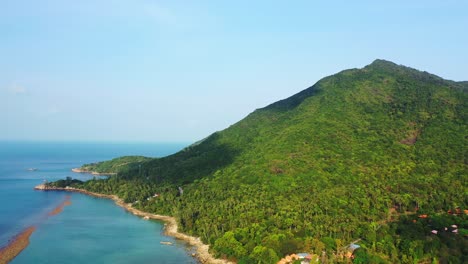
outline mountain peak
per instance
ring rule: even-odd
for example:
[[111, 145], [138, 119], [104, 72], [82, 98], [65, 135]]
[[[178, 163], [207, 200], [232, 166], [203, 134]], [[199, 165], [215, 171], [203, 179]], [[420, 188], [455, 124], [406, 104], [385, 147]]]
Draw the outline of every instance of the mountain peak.
[[379, 66], [383, 65], [390, 66], [399, 66], [395, 63], [387, 60], [381, 59], [376, 59], [368, 66]]
[[364, 69], [374, 68], [375, 69], [394, 69], [392, 70], [399, 69], [409, 69], [411, 68], [401, 65], [399, 65], [393, 62], [387, 60], [381, 59], [376, 59], [370, 64], [364, 67]]
[[[311, 96], [316, 95], [320, 88], [320, 84], [323, 80], [338, 77], [338, 80], [342, 76], [352, 73], [362, 74], [368, 71], [375, 72], [379, 72], [383, 74], [405, 74], [409, 73], [414, 74], [421, 74], [421, 72], [412, 68], [397, 64], [393, 62], [387, 60], [381, 59], [376, 59], [370, 64], [359, 70], [354, 69], [346, 70], [342, 71], [328, 77], [326, 77], [319, 81], [314, 85], [294, 95], [282, 100], [278, 101], [260, 109], [263, 110], [268, 110], [285, 111], [293, 109], [297, 106], [301, 104], [304, 100]], [[433, 76], [437, 79], [441, 79], [438, 76]]]

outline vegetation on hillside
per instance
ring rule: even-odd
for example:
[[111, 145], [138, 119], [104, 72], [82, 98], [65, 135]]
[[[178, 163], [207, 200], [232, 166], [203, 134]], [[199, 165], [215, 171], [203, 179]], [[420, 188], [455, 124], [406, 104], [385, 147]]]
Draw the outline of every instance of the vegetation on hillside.
[[104, 173], [116, 173], [124, 170], [135, 169], [140, 163], [151, 160], [151, 158], [140, 156], [125, 156], [117, 158], [110, 160], [96, 163], [92, 163], [83, 165], [80, 169], [83, 171], [91, 172]]
[[[467, 85], [443, 79], [434, 75], [384, 61], [378, 60], [362, 69], [347, 70], [321, 80], [311, 87], [291, 97], [257, 110], [241, 121], [171, 156], [155, 159], [144, 159], [109, 167], [119, 175], [103, 180], [92, 180], [77, 186], [91, 191], [116, 194], [137, 207], [150, 212], [175, 216], [178, 220], [182, 231], [197, 236], [210, 245], [217, 256], [235, 260], [239, 263], [273, 263], [286, 254], [302, 251], [318, 254], [323, 261], [343, 262], [350, 261], [344, 256], [350, 243], [357, 240], [361, 247], [356, 253], [354, 263], [413, 263], [420, 262], [463, 263], [468, 261], [467, 216], [463, 210], [468, 209], [467, 142], [468, 138]], [[94, 167], [105, 171], [103, 163]]]

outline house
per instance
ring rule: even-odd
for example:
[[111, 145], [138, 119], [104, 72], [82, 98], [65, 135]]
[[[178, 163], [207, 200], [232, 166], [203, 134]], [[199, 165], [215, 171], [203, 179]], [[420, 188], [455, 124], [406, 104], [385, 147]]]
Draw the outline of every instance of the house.
[[314, 256], [308, 253], [297, 253], [298, 259], [301, 260], [301, 264], [305, 264], [314, 263], [318, 262], [319, 259], [318, 256], [314, 255]]
[[318, 256], [314, 254], [304, 253], [296, 253], [298, 254], [293, 254], [286, 256], [277, 263], [278, 264], [288, 264], [292, 263], [297, 260], [301, 260], [301, 264], [318, 263], [319, 259], [319, 257]]
[[357, 244], [353, 243], [351, 243], [347, 248], [345, 255], [348, 258], [353, 258], [354, 251], [358, 249], [359, 248], [361, 247]]

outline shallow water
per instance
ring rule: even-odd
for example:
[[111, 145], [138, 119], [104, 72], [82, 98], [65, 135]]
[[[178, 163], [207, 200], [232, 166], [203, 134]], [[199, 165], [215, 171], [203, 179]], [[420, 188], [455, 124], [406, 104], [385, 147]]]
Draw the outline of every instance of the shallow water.
[[[71, 173], [70, 170], [83, 164], [125, 155], [166, 156], [182, 148], [187, 144], [118, 144], [42, 143], [10, 143], [0, 142], [0, 202], [0, 246], [6, 245], [11, 238], [32, 224], [38, 228], [30, 237], [30, 245], [17, 257], [11, 263], [169, 263], [197, 263], [190, 255], [190, 250], [184, 244], [162, 234], [163, 223], [155, 221], [148, 221], [130, 214], [110, 200], [92, 197], [77, 193], [35, 191], [31, 188], [45, 180], [54, 180], [69, 176], [82, 179], [91, 179], [92, 175]], [[62, 203], [66, 195], [70, 195], [71, 205], [64, 207], [62, 213], [48, 217], [49, 212]], [[170, 241], [175, 244], [171, 246], [160, 244], [161, 241]], [[27, 171], [28, 168], [37, 168], [37, 171]]]

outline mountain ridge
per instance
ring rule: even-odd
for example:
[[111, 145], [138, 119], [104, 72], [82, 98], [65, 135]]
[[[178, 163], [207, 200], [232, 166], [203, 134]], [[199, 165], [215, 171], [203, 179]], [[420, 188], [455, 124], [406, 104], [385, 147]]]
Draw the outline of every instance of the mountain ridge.
[[[432, 258], [454, 261], [449, 255], [463, 261], [463, 247], [468, 243], [465, 237], [437, 237], [440, 246], [433, 245], [427, 235], [431, 228], [451, 221], [464, 230], [468, 229], [466, 218], [447, 216], [446, 211], [467, 208], [466, 155], [468, 125], [466, 83], [445, 80], [435, 75], [383, 60], [376, 61], [360, 69], [345, 70], [320, 80], [312, 86], [292, 96], [256, 110], [240, 121], [175, 154], [162, 158], [116, 166], [104, 163], [106, 168], [119, 168], [118, 175], [105, 181], [92, 181], [79, 186], [88, 190], [116, 194], [127, 202], [139, 201], [136, 206], [147, 211], [173, 215], [178, 219], [181, 229], [190, 234], [200, 236], [204, 242], [212, 245], [215, 253], [219, 256], [237, 260], [241, 263], [271, 263], [284, 255], [299, 251], [326, 252], [330, 261], [344, 261], [342, 249], [343, 243], [361, 239], [366, 258], [376, 263], [424, 261]], [[443, 245], [451, 239], [457, 242], [450, 253]], [[432, 224], [418, 217], [418, 213], [431, 215]], [[160, 199], [145, 200], [155, 192], [160, 193]], [[460, 186], [461, 191], [451, 191], [452, 186]], [[387, 241], [384, 247], [376, 247], [383, 241]], [[183, 187], [183, 195], [176, 187]]]

